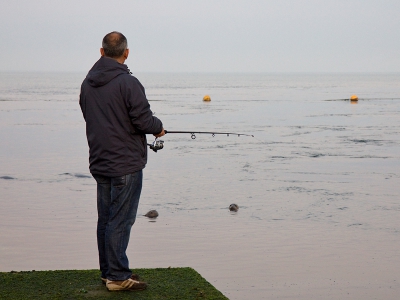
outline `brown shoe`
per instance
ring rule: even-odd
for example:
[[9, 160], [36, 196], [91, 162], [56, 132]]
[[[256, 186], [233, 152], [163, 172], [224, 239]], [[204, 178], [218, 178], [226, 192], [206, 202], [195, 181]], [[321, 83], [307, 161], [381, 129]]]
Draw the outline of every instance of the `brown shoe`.
[[109, 291], [137, 291], [144, 290], [147, 288], [147, 284], [144, 282], [134, 280], [130, 278], [129, 279], [122, 281], [113, 281], [107, 280], [106, 286]]
[[[132, 274], [130, 278], [133, 280], [138, 281], [139, 281], [140, 278], [139, 275], [135, 274]], [[101, 278], [101, 279], [104, 285], [105, 283], [106, 285], [107, 280], [106, 278]]]

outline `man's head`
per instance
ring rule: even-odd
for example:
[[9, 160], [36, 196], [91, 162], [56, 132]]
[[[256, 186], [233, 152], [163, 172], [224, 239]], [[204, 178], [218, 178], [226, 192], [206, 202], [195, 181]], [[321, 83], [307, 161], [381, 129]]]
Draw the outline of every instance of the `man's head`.
[[107, 57], [115, 59], [120, 62], [123, 63], [127, 58], [129, 53], [129, 49], [127, 47], [127, 39], [122, 33], [114, 31], [112, 32], [107, 34], [103, 39], [102, 44], [102, 48], [100, 49], [101, 55]]

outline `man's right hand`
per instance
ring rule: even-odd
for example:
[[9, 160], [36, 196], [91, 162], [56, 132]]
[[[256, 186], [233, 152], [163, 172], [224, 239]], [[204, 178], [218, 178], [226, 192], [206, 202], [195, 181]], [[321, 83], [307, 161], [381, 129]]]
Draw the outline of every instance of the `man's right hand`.
[[164, 127], [161, 132], [158, 134], [152, 134], [157, 138], [164, 136], [165, 134]]

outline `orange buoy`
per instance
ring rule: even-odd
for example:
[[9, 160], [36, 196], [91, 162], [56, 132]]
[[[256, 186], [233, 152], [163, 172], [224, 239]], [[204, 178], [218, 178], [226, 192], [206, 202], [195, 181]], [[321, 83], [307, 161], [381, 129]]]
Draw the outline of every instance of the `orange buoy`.
[[352, 95], [350, 98], [351, 101], [358, 101], [358, 96], [356, 95]]
[[206, 102], [211, 101], [211, 99], [209, 95], [205, 95], [203, 98], [203, 101], [208, 101]]

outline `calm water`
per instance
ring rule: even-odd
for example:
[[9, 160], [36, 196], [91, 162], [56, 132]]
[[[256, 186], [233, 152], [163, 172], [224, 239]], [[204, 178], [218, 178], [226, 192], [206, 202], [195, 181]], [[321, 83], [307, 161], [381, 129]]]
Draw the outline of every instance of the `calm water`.
[[[166, 134], [163, 151], [149, 153], [138, 219], [134, 227], [128, 252], [132, 267], [193, 267], [230, 299], [399, 299], [400, 292], [400, 74], [137, 74], [145, 88], [153, 110], [168, 130], [237, 132], [256, 135], [252, 137], [197, 135], [195, 140], [188, 134]], [[86, 74], [0, 73], [0, 271], [97, 268], [95, 184], [88, 171], [88, 151], [85, 135], [85, 125], [78, 105], [79, 85]], [[157, 209], [160, 215], [154, 223], [142, 216], [149, 209]], [[229, 213], [228, 205], [236, 202], [240, 208], [237, 213]], [[356, 105], [347, 100], [354, 93], [361, 99]], [[201, 100], [208, 93], [212, 100], [209, 104]]]

